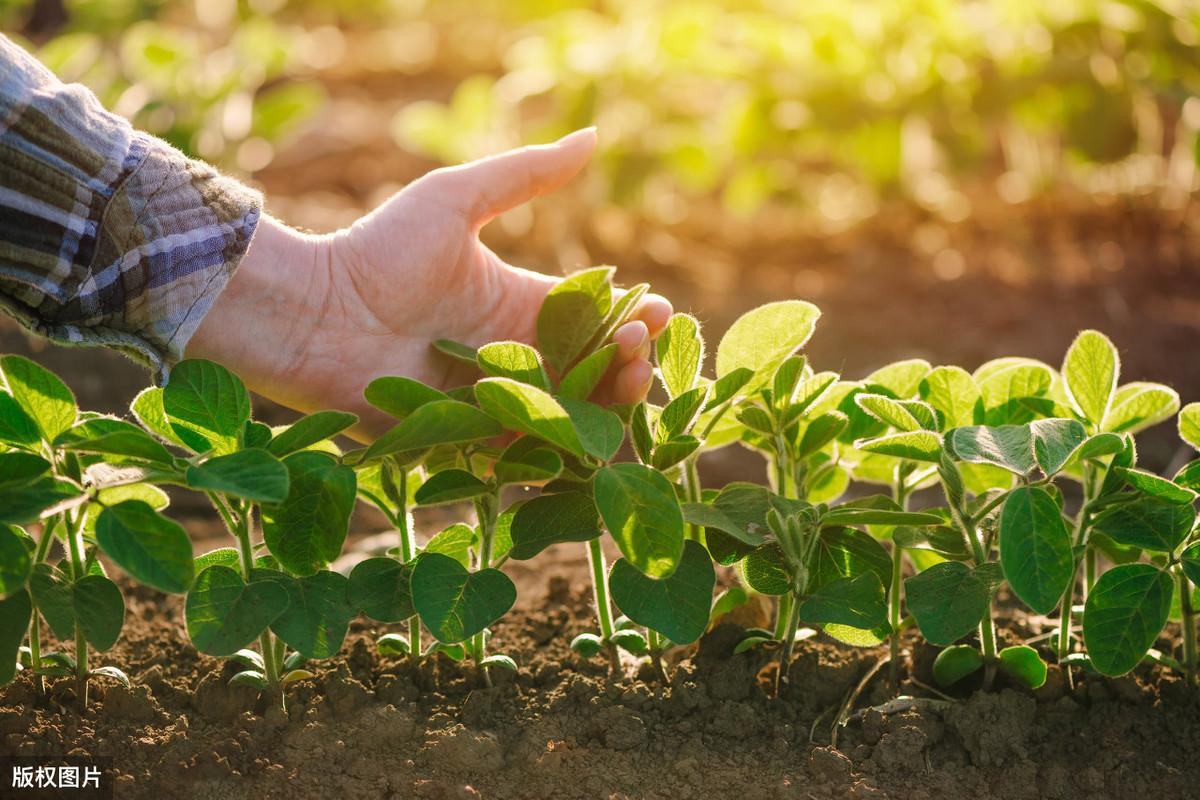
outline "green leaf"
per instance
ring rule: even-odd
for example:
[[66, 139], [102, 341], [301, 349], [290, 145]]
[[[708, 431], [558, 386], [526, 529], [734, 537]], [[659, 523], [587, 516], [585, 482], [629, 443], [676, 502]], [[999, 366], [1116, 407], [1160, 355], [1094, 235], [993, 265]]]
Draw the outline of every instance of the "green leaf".
[[0, 453], [0, 489], [15, 489], [23, 486], [27, 486], [48, 473], [51, 468], [51, 464], [39, 456], [29, 453], [12, 451]]
[[[919, 431], [926, 427], [902, 402], [883, 395], [864, 392], [854, 396], [854, 402], [864, 411], [881, 422], [902, 431]], [[929, 419], [932, 419], [932, 407], [927, 407], [930, 413]]]
[[463, 469], [450, 469], [433, 474], [417, 491], [414, 498], [418, 505], [429, 506], [451, 503], [482, 496], [491, 492], [488, 485]]
[[711, 398], [703, 410], [706, 412], [711, 411], [738, 396], [755, 375], [754, 371], [748, 368], [742, 367], [733, 370], [712, 383]]
[[1143, 382], [1134, 382], [1119, 387], [1113, 398], [1111, 407], [1104, 421], [1103, 429], [1110, 432], [1134, 434], [1168, 419], [1180, 409], [1180, 398], [1175, 390], [1162, 384]]
[[600, 406], [586, 401], [561, 398], [559, 401], [562, 408], [566, 411], [580, 443], [586, 453], [604, 462], [611, 460], [619, 449], [624, 437], [624, 425], [616, 414]]
[[176, 433], [167, 418], [163, 405], [164, 390], [158, 387], [150, 387], [140, 392], [131, 403], [130, 410], [141, 425], [160, 439], [166, 442], [183, 447], [186, 446]]
[[1200, 585], [1200, 541], [1191, 543], [1183, 550], [1180, 560], [1181, 565], [1188, 579], [1194, 584]]
[[22, 589], [12, 595], [0, 600], [0, 686], [9, 683], [15, 675], [20, 648], [29, 630], [32, 608], [32, 603], [28, 592]]
[[1134, 668], [1154, 643], [1167, 620], [1171, 603], [1173, 583], [1169, 574], [1150, 564], [1127, 564], [1112, 568], [1100, 576], [1087, 596], [1083, 620], [1083, 635], [1088, 654], [1095, 669], [1102, 674], [1112, 676], [1122, 675]]
[[1045, 683], [1048, 673], [1048, 668], [1035, 649], [1026, 645], [1018, 645], [1003, 648], [998, 654], [1001, 669], [1020, 683], [1030, 689], [1038, 689]]
[[942, 517], [936, 514], [906, 511], [884, 508], [867, 508], [844, 505], [829, 510], [822, 518], [822, 525], [834, 526], [855, 525], [906, 525], [910, 526], [941, 525], [946, 522]]
[[266, 450], [277, 458], [281, 458], [339, 434], [359, 421], [357, 416], [346, 412], [326, 410], [316, 412], [301, 418], [273, 437], [266, 445]]
[[868, 534], [860, 530], [846, 527], [827, 527], [822, 529], [814, 546], [808, 589], [813, 591], [835, 581], [869, 572], [874, 574], [885, 588], [890, 588], [892, 563], [890, 554], [881, 544]]
[[412, 562], [403, 563], [391, 558], [378, 557], [366, 559], [355, 566], [350, 575], [347, 591], [348, 600], [354, 608], [374, 620], [387, 623], [403, 621], [413, 616], [416, 612], [412, 602], [410, 583], [414, 566]]
[[412, 575], [411, 586], [414, 605], [423, 623], [440, 642], [451, 643], [465, 641], [502, 617], [516, 601], [516, 587], [506, 575], [498, 570], [489, 568], [471, 573], [454, 559], [438, 553], [427, 553], [419, 559]]
[[364, 397], [370, 405], [398, 419], [404, 419], [426, 403], [449, 399], [446, 394], [411, 378], [387, 376], [374, 379], [364, 388]]
[[27, 544], [27, 536], [19, 529], [12, 526], [0, 525], [0, 598], [10, 597], [24, 588], [32, 570], [32, 555]]
[[686, 314], [676, 314], [671, 317], [656, 343], [656, 354], [660, 377], [669, 397], [674, 398], [694, 388], [699, 377], [704, 355], [704, 342], [701, 335], [700, 324], [694, 317]]
[[570, 275], [550, 289], [540, 308], [536, 323], [538, 349], [555, 372], [560, 374], [583, 353], [584, 349], [602, 327], [613, 304], [611, 277], [616, 270], [611, 267], [598, 267]]
[[509, 378], [518, 382], [535, 386], [546, 391], [550, 391], [550, 382], [537, 351], [527, 345], [512, 341], [488, 343], [477, 350], [477, 360], [480, 368], [487, 376]]
[[1187, 405], [1180, 411], [1178, 419], [1178, 432], [1181, 438], [1195, 449], [1200, 450], [1200, 402], [1194, 402]]
[[0, 391], [0, 442], [18, 446], [26, 446], [37, 445], [42, 438], [36, 422], [24, 410], [12, 396]]
[[935, 682], [941, 687], [949, 687], [966, 677], [978, 671], [984, 664], [983, 657], [979, 650], [969, 645], [953, 645], [942, 650], [935, 659], [932, 670]]
[[1058, 505], [1048, 492], [1040, 488], [1019, 487], [1010, 493], [1003, 504], [999, 525], [1000, 560], [1004, 573], [1016, 595], [1037, 614], [1050, 614], [1058, 605], [1075, 573], [1071, 536]]
[[498, 482], [502, 484], [535, 483], [551, 480], [559, 475], [563, 469], [563, 460], [557, 452], [541, 445], [539, 441], [531, 437], [520, 437], [504, 450], [494, 466], [494, 473]]
[[1135, 500], [1111, 507], [1097, 516], [1092, 527], [1105, 534], [1119, 544], [1137, 547], [1158, 552], [1173, 552], [1186, 537], [1195, 523], [1196, 511], [1191, 505], [1170, 503], [1143, 494]]
[[609, 585], [613, 600], [621, 612], [637, 623], [660, 633], [673, 642], [684, 644], [695, 641], [704, 633], [709, 621], [715, 577], [712, 563], [704, 547], [693, 541], [686, 541], [677, 568], [667, 578], [655, 579], [646, 575], [626, 559], [619, 559], [614, 563], [609, 578]]
[[678, 464], [698, 450], [702, 444], [700, 440], [693, 436], [687, 435], [681, 435], [673, 438], [656, 446], [652, 452], [651, 461], [651, 466], [657, 470], [664, 471]]
[[[34, 522], [51, 512], [57, 505], [81, 496], [81, 490], [68, 482], [45, 477], [20, 485], [0, 486], [0, 524], [16, 524], [21, 525]], [[0, 462], [7, 461], [9, 456], [19, 455], [15, 453], [0, 454]]]
[[931, 367], [929, 363], [922, 359], [910, 359], [892, 363], [881, 368], [872, 373], [864, 379], [863, 384], [880, 386], [886, 389], [898, 398], [911, 398], [917, 393], [921, 381], [929, 374]]
[[908, 609], [914, 616], [922, 633], [929, 642], [936, 645], [951, 645], [977, 628], [987, 610], [990, 598], [989, 584], [963, 562], [950, 561], [937, 564], [906, 580], [905, 590]]
[[527, 560], [533, 558], [549, 546], [561, 542], [587, 542], [601, 535], [599, 515], [591, 498], [583, 493], [569, 491], [555, 494], [540, 495], [522, 504], [513, 517], [510, 531], [513, 544], [509, 555], [516, 560]]
[[911, 460], [940, 463], [942, 448], [942, 438], [939, 434], [925, 430], [891, 434], [868, 440], [859, 440], [855, 442], [854, 447], [867, 452]]
[[234, 547], [221, 547], [209, 551], [193, 559], [193, 565], [194, 574], [198, 574], [209, 566], [220, 565], [239, 571], [241, 562], [239, 552]]
[[479, 536], [476, 528], [464, 523], [454, 523], [433, 536], [424, 547], [422, 552], [435, 552], [452, 557], [465, 567], [469, 567], [471, 562], [471, 549], [479, 545]]
[[185, 619], [189, 637], [196, 648], [204, 653], [215, 656], [230, 656], [253, 641], [264, 631], [288, 608], [289, 592], [275, 580], [254, 578], [247, 584], [235, 570], [220, 565], [209, 567], [200, 573], [188, 594], [185, 605]]
[[799, 613], [801, 621], [813, 624], [836, 624], [868, 630], [877, 628], [887, 623], [887, 606], [884, 594], [884, 588], [876, 574], [868, 571], [854, 576], [835, 580], [825, 584], [812, 593], [800, 606]]
[[1005, 425], [1001, 426], [970, 426], [955, 429], [946, 434], [946, 441], [953, 455], [959, 460], [971, 463], [995, 465], [1021, 475], [1026, 475], [1036, 467], [1031, 429], [1026, 425]]
[[786, 594], [791, 591], [791, 575], [787, 567], [782, 550], [776, 542], [768, 542], [756, 548], [736, 564], [742, 582], [760, 594], [776, 596]]
[[55, 443], [58, 447], [68, 450], [119, 456], [153, 463], [173, 469], [174, 459], [170, 452], [154, 437], [132, 424], [122, 420], [107, 418], [86, 420], [59, 435]]
[[69, 388], [53, 373], [28, 359], [17, 355], [0, 356], [0, 370], [12, 396], [16, 402], [35, 423], [44, 441], [51, 442], [75, 424], [78, 413], [75, 398]]
[[1042, 398], [1050, 389], [1054, 379], [1054, 371], [1046, 365], [1033, 359], [1015, 358], [996, 359], [980, 367], [973, 376], [980, 390], [982, 403], [985, 409], [983, 421], [989, 425], [1020, 424], [1030, 421], [1036, 415], [1028, 406], [1028, 398]]
[[557, 394], [562, 398], [581, 400], [586, 400], [599, 384], [613, 362], [619, 348], [616, 343], [610, 343], [590, 354], [569, 370], [560, 382]]
[[543, 390], [505, 378], [487, 378], [476, 383], [476, 396], [481, 407], [504, 427], [513, 431], [535, 436], [579, 457], [584, 457], [585, 451], [572, 421], [564, 407]]
[[1112, 468], [1115, 473], [1131, 486], [1144, 494], [1169, 503], [1184, 504], [1191, 504], [1197, 499], [1197, 493], [1190, 489], [1179, 485], [1172, 481], [1146, 471], [1134, 468], [1126, 468], [1117, 466]]
[[810, 303], [794, 300], [766, 304], [744, 314], [733, 323], [718, 345], [716, 364], [716, 373], [719, 379], [743, 367], [754, 372], [753, 386], [760, 386], [770, 379], [778, 365], [787, 357], [801, 348], [809, 340], [820, 314], [819, 309]]
[[981, 404], [980, 390], [971, 374], [957, 366], [940, 366], [931, 370], [920, 383], [919, 396], [941, 414], [943, 420], [942, 431], [975, 424], [977, 409]]
[[381, 656], [387, 656], [408, 657], [411, 651], [409, 640], [403, 636], [396, 634], [385, 634], [376, 640], [376, 649]]
[[503, 434], [503, 428], [498, 422], [476, 407], [459, 401], [447, 399], [431, 401], [420, 406], [398, 424], [373, 443], [362, 456], [363, 461], [398, 453], [425, 449], [440, 445], [457, 444], [491, 438]]
[[1062, 368], [1065, 390], [1073, 408], [1095, 428], [1099, 429], [1108, 413], [1117, 385], [1120, 368], [1119, 356], [1111, 341], [1099, 331], [1085, 330], [1078, 335], [1068, 350]]
[[141, 583], [168, 593], [184, 593], [191, 585], [195, 576], [191, 542], [183, 527], [158, 513], [154, 508], [140, 500], [128, 500], [104, 509], [100, 514], [96, 524], [96, 538], [101, 549], [119, 566], [132, 577]]
[[190, 488], [238, 497], [260, 503], [279, 503], [289, 496], [289, 472], [285, 464], [265, 450], [256, 448], [239, 451], [209, 459], [199, 465], [188, 467], [185, 477]]
[[327, 455], [309, 450], [289, 455], [283, 462], [289, 472], [289, 489], [286, 499], [280, 504], [263, 505], [262, 524], [264, 539], [271, 554], [289, 571], [299, 575], [311, 574], [338, 558], [348, 530], [349, 520], [355, 500], [356, 486], [353, 469], [337, 463]]
[[673, 486], [661, 473], [639, 464], [621, 463], [601, 468], [594, 476], [595, 505], [623, 556], [634, 566], [650, 577], [662, 578], [672, 574], [683, 553], [684, 529], [682, 514]]
[[439, 339], [432, 342], [432, 347], [443, 354], [462, 362], [473, 366], [477, 366], [476, 349], [456, 341], [445, 339]]
[[57, 637], [64, 641], [72, 641], [77, 623], [89, 644], [101, 653], [109, 650], [118, 640], [124, 621], [125, 607], [122, 595], [116, 584], [102, 574], [88, 574], [73, 582], [61, 571], [45, 563], [35, 566], [30, 582], [30, 589], [36, 606]]
[[642, 283], [633, 286], [621, 293], [614, 302], [602, 325], [591, 338], [582, 350], [583, 354], [589, 353], [599, 348], [603, 343], [608, 342], [619, 327], [631, 320], [636, 313], [639, 305], [649, 288], [648, 284]]
[[212, 449], [219, 455], [231, 453], [238, 449], [241, 431], [251, 412], [250, 398], [244, 384], [232, 373], [220, 365], [207, 360], [189, 359], [181, 362], [172, 369], [169, 381], [163, 391], [163, 409], [174, 433], [192, 450], [202, 452]]
[[604, 648], [604, 642], [600, 637], [592, 633], [581, 633], [574, 638], [570, 644], [570, 649], [585, 659], [589, 659], [600, 653]]
[[690, 432], [702, 410], [708, 393], [708, 386], [700, 386], [679, 395], [665, 406], [660, 414], [656, 430], [656, 440], [662, 442], [679, 435]]
[[308, 659], [322, 659], [332, 657], [340, 649], [356, 610], [348, 598], [348, 580], [340, 574], [325, 570], [300, 578], [294, 578], [272, 570], [253, 570], [252, 583], [261, 580], [273, 580], [287, 591], [288, 606], [271, 624], [271, 630], [288, 645]]
[[510, 656], [503, 654], [494, 654], [484, 658], [479, 662], [479, 666], [485, 668], [502, 668], [510, 671], [516, 673], [519, 669], [515, 660]]
[[1061, 470], [1088, 439], [1086, 430], [1082, 424], [1075, 420], [1063, 419], [1040, 419], [1029, 423], [1035, 459], [1044, 474], [1051, 477]]
[[1200, 459], [1190, 462], [1182, 467], [1173, 477], [1173, 482], [1182, 487], [1196, 491], [1200, 491]]

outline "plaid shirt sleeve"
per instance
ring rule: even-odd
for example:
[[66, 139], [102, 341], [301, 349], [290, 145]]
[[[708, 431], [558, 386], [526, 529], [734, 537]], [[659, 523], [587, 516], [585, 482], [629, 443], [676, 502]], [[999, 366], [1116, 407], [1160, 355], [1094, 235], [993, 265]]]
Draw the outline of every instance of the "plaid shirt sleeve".
[[65, 85], [10, 39], [0, 35], [0, 306], [30, 330], [66, 345], [110, 345], [151, 367], [161, 383], [236, 268], [251, 239], [261, 212], [261, 196], [157, 139], [133, 130], [127, 121], [104, 110], [95, 96], [81, 85]]

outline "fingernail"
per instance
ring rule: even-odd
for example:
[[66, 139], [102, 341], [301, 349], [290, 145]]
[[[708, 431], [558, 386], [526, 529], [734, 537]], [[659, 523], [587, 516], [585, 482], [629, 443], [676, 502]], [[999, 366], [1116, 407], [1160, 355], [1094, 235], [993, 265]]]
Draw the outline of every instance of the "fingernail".
[[595, 139], [597, 136], [597, 127], [593, 125], [575, 131], [564, 136], [558, 140], [557, 144], [561, 145], [570, 144], [583, 139]]

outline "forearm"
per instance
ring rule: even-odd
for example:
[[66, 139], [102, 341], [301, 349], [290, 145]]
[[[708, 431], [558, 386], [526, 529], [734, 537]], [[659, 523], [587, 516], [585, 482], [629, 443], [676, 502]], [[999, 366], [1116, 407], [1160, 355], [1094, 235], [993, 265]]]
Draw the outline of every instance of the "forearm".
[[101, 344], [120, 349], [152, 367], [160, 380], [181, 356], [187, 342], [240, 261], [258, 222], [261, 201], [257, 193], [187, 157], [162, 141], [133, 130], [127, 121], [104, 110], [95, 96], [82, 86], [63, 84], [15, 44], [0, 35], [0, 241], [0, 306], [30, 329], [64, 344]]

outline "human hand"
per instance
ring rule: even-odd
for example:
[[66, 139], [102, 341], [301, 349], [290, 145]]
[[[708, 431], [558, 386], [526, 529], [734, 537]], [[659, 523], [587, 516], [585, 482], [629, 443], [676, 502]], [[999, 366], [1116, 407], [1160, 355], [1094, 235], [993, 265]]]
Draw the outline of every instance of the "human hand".
[[[561, 186], [583, 167], [595, 146], [595, 129], [585, 129], [549, 145], [529, 147], [425, 175], [347, 229], [325, 236], [305, 236], [264, 215], [241, 265], [190, 341], [187, 354], [217, 360], [239, 373], [252, 390], [302, 412], [334, 407], [359, 414], [361, 421], [351, 434], [367, 441], [395, 423], [365, 403], [361, 393], [368, 382], [382, 375], [405, 375], [442, 389], [470, 381], [468, 368], [430, 350], [432, 340], [447, 338], [475, 346], [504, 339], [534, 344], [536, 316], [542, 300], [557, 279], [509, 265], [479, 241], [479, 229], [501, 213]], [[614, 333], [619, 355], [596, 396], [606, 402], [636, 402], [644, 397], [651, 383], [650, 346], [673, 312], [667, 299], [647, 294], [632, 320]]]

